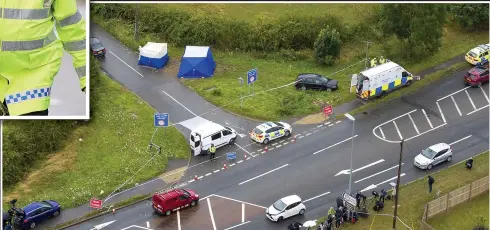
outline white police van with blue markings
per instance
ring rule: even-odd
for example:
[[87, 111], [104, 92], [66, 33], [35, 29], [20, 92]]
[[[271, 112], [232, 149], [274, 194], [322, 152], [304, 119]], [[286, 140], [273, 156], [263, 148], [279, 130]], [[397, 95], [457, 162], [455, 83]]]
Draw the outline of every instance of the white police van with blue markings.
[[288, 137], [291, 135], [292, 131], [292, 127], [288, 124], [284, 122], [265, 122], [256, 127], [256, 128], [249, 133], [252, 140], [253, 140], [259, 143], [266, 144], [270, 141], [271, 141], [278, 138], [284, 137]]

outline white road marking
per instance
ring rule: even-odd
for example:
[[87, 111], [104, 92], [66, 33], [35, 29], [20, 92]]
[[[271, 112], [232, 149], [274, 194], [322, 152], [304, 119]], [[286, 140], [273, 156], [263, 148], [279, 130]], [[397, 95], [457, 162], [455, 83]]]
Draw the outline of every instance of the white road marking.
[[229, 230], [240, 226], [244, 225], [248, 223], [250, 223], [250, 221], [246, 221], [248, 222], [244, 222], [231, 227], [224, 229], [225, 230]]
[[451, 96], [451, 98], [460, 116], [462, 116], [462, 114], [453, 96]]
[[163, 94], [164, 93], [180, 105], [189, 112], [196, 117], [201, 117], [199, 116], [186, 107], [178, 101], [176, 99], [166, 92], [162, 90]]
[[476, 109], [476, 107], [467, 90], [465, 90], [465, 92], [471, 104], [474, 109], [475, 111]]
[[377, 129], [377, 127], [381, 127], [381, 126], [396, 120], [402, 117], [407, 115], [408, 114], [412, 113], [416, 111], [416, 110], [417, 109], [413, 110], [404, 114], [401, 115], [392, 119], [381, 124], [376, 127]]
[[286, 164], [284, 165], [269, 171], [265, 173], [261, 174], [257, 176], [247, 180], [240, 183], [238, 184], [240, 185], [244, 184], [248, 182], [263, 176], [278, 170], [285, 167], [289, 165], [290, 164]]
[[230, 163], [230, 167], [234, 166], [235, 164], [236, 163], [232, 163], [231, 165]]
[[336, 121], [335, 124], [337, 124], [341, 122], [342, 121]]
[[484, 95], [488, 102], [490, 103], [490, 100], [485, 91], [482, 87], [479, 87]]
[[235, 143], [234, 144], [240, 148], [253, 157], [254, 155], [249, 152], [245, 149], [239, 145]]
[[283, 145], [283, 146], [288, 144], [290, 142], [285, 142]]
[[[379, 172], [371, 175], [369, 176], [356, 181], [353, 183], [357, 183], [370, 178], [385, 172], [398, 167], [398, 165], [396, 165], [394, 166]], [[402, 165], [404, 164], [403, 162]]]
[[247, 130], [238, 126], [231, 124], [227, 122], [224, 123], [228, 125], [229, 125], [242, 130], [246, 132], [247, 132]]
[[212, 172], [216, 173], [220, 171], [219, 168], [218, 170], [215, 170]]
[[308, 133], [304, 136], [308, 136], [312, 134], [311, 133]]
[[411, 121], [417, 133], [417, 134], [421, 134], [420, 133], [411, 115], [412, 114], [408, 114], [409, 118]]
[[203, 176], [201, 176], [197, 178], [199, 180], [203, 178]]
[[449, 144], [451, 146], [462, 141], [471, 137], [473, 135], [468, 135], [470, 136], [467, 136], [461, 139], [456, 141]]
[[282, 146], [283, 145], [277, 145], [276, 148], [278, 148]]
[[135, 72], [142, 77], [144, 77], [143, 75], [133, 68], [128, 64], [125, 62], [120, 58], [112, 52], [109, 50], [109, 54], [110, 53], [116, 57], [118, 59], [130, 68]]
[[207, 198], [208, 207], [210, 215], [212, 221], [213, 229], [216, 230], [217, 230], [214, 218], [213, 213], [211, 206], [211, 204], [209, 198]]
[[285, 140], [281, 140], [281, 141], [278, 142], [280, 143], [285, 142]]
[[[352, 171], [352, 173], [354, 173], [361, 170], [369, 167], [380, 163], [386, 161], [383, 159], [381, 159], [377, 161], [364, 166], [359, 168]], [[337, 176], [343, 174], [350, 174], [350, 169], [346, 169], [341, 171], [334, 176]]]
[[450, 94], [439, 99], [436, 101], [438, 102], [448, 97], [454, 96], [453, 95], [458, 93], [471, 87], [472, 86], [467, 86], [469, 87], [466, 87]]
[[424, 109], [422, 109], [422, 111], [428, 122], [431, 128], [433, 128], [433, 124], [431, 122]]
[[272, 145], [274, 146], [278, 144], [279, 143], [273, 143]]
[[146, 222], [147, 228], [151, 228], [150, 227], [149, 221]]
[[253, 155], [256, 153], [254, 152], [250, 153]]
[[441, 117], [444, 123], [446, 123], [446, 119], [445, 118], [441, 108], [438, 102], [436, 102], [438, 108], [441, 115]]
[[299, 136], [298, 139], [300, 139], [304, 137], [305, 136]]
[[[89, 230], [99, 230], [115, 222], [117, 220], [115, 220], [101, 224], [93, 226], [95, 227]], [[131, 227], [128, 227], [125, 229], [129, 228]]]
[[383, 139], [385, 139], [385, 135], [381, 127], [379, 127], [379, 129]]
[[177, 214], [178, 226], [178, 230], [181, 230], [181, 227], [180, 214], [179, 210], [177, 210]]
[[489, 107], [489, 104], [486, 105], [482, 107], [467, 114], [468, 115], [470, 115], [483, 109]]
[[231, 198], [218, 195], [214, 194], [212, 195], [218, 197], [225, 199], [226, 199], [237, 202], [246, 204], [257, 207], [261, 208], [266, 209], [266, 207], [250, 203], [238, 200]]
[[400, 139], [404, 139], [403, 138], [401, 134], [395, 121], [393, 121], [393, 123], [400, 138]]
[[[398, 178], [397, 177], [397, 176], [394, 177], [389, 179], [377, 184], [372, 184], [360, 191], [361, 192], [367, 191], [375, 188], [378, 186], [393, 180]], [[405, 176], [405, 173], [403, 173], [399, 176], [401, 177]]]
[[307, 199], [303, 201], [305, 203], [312, 200], [328, 194], [330, 193], [330, 191], [325, 193], [324, 193], [311, 198]]
[[245, 221], [245, 205], [246, 204], [242, 203], [242, 223], [246, 222]]
[[213, 173], [209, 173], [205, 174], [205, 176], [208, 176], [212, 174]]
[[319, 131], [320, 130], [316, 130], [311, 133], [315, 133]]
[[334, 125], [335, 124], [329, 124], [328, 127], [330, 127]]
[[350, 140], [358, 136], [359, 135], [354, 135], [356, 136], [350, 137], [344, 140], [332, 145], [322, 149], [313, 153], [314, 155], [321, 152], [333, 147], [340, 144]]
[[324, 123], [324, 125], [327, 125], [331, 123], [332, 122], [328, 122]]
[[273, 147], [269, 148], [268, 147], [268, 151], [273, 150], [275, 148]]
[[241, 160], [236, 163], [240, 163], [244, 161], [242, 160]]
[[318, 125], [317, 128], [320, 128], [324, 125]]
[[407, 141], [422, 135], [434, 130], [439, 128], [447, 124], [448, 123], [444, 123], [444, 124], [438, 126], [434, 128], [421, 133], [412, 137], [406, 139], [405, 141]]
[[195, 180], [191, 180], [189, 181], [187, 182], [190, 183], [191, 183]]

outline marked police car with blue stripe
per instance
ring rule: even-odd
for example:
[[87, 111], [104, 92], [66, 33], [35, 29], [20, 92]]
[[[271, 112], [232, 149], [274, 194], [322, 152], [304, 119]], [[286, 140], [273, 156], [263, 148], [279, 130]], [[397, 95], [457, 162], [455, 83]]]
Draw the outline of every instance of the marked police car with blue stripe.
[[256, 127], [256, 128], [249, 133], [252, 140], [253, 140], [259, 143], [267, 144], [268, 142], [281, 137], [288, 137], [291, 135], [292, 131], [292, 127], [288, 124], [284, 122], [265, 122]]

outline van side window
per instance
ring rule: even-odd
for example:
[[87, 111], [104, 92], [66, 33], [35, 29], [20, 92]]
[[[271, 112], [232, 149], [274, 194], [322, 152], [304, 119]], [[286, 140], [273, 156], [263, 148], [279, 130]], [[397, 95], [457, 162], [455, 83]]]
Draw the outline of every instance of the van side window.
[[403, 78], [408, 76], [408, 73], [404, 71], [403, 70], [402, 75]]
[[221, 138], [221, 132], [219, 132], [211, 136], [212, 141], [216, 140]]
[[232, 134], [231, 131], [225, 129], [224, 131], [223, 129], [223, 136], [227, 136]]

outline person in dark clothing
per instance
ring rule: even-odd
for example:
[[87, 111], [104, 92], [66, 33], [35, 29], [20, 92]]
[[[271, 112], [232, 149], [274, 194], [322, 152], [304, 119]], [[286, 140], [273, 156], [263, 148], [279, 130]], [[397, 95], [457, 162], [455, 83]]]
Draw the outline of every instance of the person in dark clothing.
[[335, 223], [336, 221], [335, 226], [337, 228], [339, 228], [341, 224], [342, 212], [342, 207], [341, 207], [337, 209], [335, 213]]
[[294, 223], [291, 223], [288, 227], [288, 229], [293, 230], [298, 230], [303, 226], [299, 223], [295, 221], [292, 222]]
[[432, 190], [432, 189], [433, 184], [435, 181], [433, 177], [429, 175], [428, 178], [429, 192], [429, 194]]
[[336, 198], [337, 208], [344, 207], [344, 202], [342, 198], [340, 197], [338, 197]]
[[376, 201], [375, 206], [374, 205], [373, 210], [377, 212], [381, 211], [384, 207], [384, 203], [383, 202], [379, 200], [380, 201]]
[[471, 170], [473, 165], [473, 159], [471, 158], [467, 160], [466, 165], [466, 169]]
[[385, 202], [385, 198], [387, 194], [387, 193], [383, 188], [380, 193], [380, 199], [378, 199], [384, 203]]
[[333, 222], [333, 218], [332, 216], [328, 216], [328, 217], [325, 223], [325, 230], [332, 230]]

